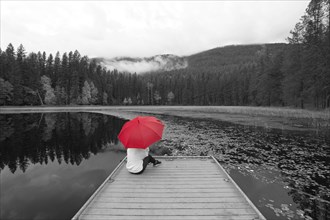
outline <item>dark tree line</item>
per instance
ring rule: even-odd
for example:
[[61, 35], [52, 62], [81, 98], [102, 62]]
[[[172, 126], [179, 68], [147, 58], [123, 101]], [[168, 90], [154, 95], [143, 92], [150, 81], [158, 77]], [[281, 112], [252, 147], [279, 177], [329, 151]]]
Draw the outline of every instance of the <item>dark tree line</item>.
[[46, 52], [30, 53], [27, 55], [22, 44], [15, 50], [12, 44], [9, 44], [5, 51], [0, 51], [0, 105], [58, 105], [95, 104], [100, 105], [123, 104], [124, 100], [128, 100], [126, 104], [144, 104], [147, 100], [147, 89], [141, 77], [136, 74], [125, 73], [121, 73], [115, 70], [111, 71], [107, 70], [99, 64], [94, 59], [90, 59], [86, 56], [82, 57], [77, 50], [73, 52], [65, 53], [61, 56], [58, 51], [54, 57], [51, 53], [47, 57]]
[[286, 101], [296, 103], [297, 101], [302, 108], [307, 104], [312, 102], [314, 106], [324, 108], [330, 106], [330, 32], [329, 28], [330, 24], [330, 0], [312, 0], [309, 4], [304, 14], [291, 32], [291, 35], [288, 39], [289, 43], [294, 46], [285, 60], [285, 87], [283, 88], [284, 92], [291, 94], [287, 97]]
[[291, 106], [303, 108], [330, 108], [330, 43], [329, 20], [329, 0], [312, 0], [309, 4], [305, 13], [292, 31], [288, 39], [289, 44], [278, 44], [231, 46], [217, 48], [187, 57], [188, 68], [166, 72], [154, 72], [140, 75], [107, 70], [98, 63], [97, 59], [90, 59], [85, 56], [81, 56], [78, 51], [55, 55], [38, 52], [26, 54], [24, 48], [21, 44], [16, 51], [11, 43], [4, 52], [0, 50], [0, 105], [69, 105], [73, 104], [124, 105], [242, 105], [269, 106]]

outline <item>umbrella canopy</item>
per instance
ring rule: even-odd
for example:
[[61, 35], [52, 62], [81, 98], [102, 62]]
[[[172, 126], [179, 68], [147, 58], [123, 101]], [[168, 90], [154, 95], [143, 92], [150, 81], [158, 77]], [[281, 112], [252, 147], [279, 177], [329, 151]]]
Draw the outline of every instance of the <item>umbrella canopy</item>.
[[164, 130], [164, 124], [158, 119], [154, 117], [148, 116], [139, 116], [125, 123], [120, 132], [118, 136], [119, 139], [126, 148], [138, 148], [145, 149], [162, 138], [163, 128]]

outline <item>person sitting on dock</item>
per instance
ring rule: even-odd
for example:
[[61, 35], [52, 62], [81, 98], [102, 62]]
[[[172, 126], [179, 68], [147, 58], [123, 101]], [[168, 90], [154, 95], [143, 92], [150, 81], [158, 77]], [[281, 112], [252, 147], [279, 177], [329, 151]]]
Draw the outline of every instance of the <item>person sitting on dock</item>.
[[152, 116], [138, 116], [133, 119], [125, 123], [122, 128], [118, 136], [118, 138], [127, 150], [127, 162], [126, 167], [128, 171], [134, 174], [139, 174], [143, 173], [149, 163], [153, 163], [155, 167], [156, 166], [162, 163], [154, 159], [149, 153], [149, 148], [158, 141], [161, 140], [164, 128], [164, 124], [158, 119]]
[[144, 149], [134, 148], [128, 148], [127, 151], [127, 162], [126, 167], [129, 172], [133, 174], [139, 174], [143, 173], [149, 163], [153, 163], [154, 166], [157, 166], [161, 164], [161, 161], [159, 161], [152, 157], [149, 153], [149, 148]]

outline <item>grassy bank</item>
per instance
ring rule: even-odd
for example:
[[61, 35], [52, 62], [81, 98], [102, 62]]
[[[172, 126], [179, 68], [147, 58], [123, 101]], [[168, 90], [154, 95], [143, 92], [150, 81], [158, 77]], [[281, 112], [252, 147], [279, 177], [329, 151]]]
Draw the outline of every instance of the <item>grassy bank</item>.
[[330, 128], [330, 110], [316, 111], [312, 110], [272, 107], [257, 107], [235, 106], [55, 106], [32, 107], [28, 106], [29, 107], [0, 107], [0, 114], [11, 113], [53, 112], [65, 111], [80, 112], [84, 111], [89, 112], [106, 112], [118, 116], [129, 119], [130, 114], [126, 113], [133, 112], [143, 114], [159, 114], [183, 117], [200, 118], [207, 118], [232, 122], [240, 124], [249, 125], [261, 126], [273, 128], [292, 129], [328, 128]]
[[125, 110], [132, 111], [136, 110], [158, 112], [178, 111], [193, 112], [216, 113], [221, 113], [238, 114], [256, 116], [270, 116], [290, 118], [310, 118], [319, 119], [330, 120], [330, 109], [322, 110], [314, 110], [298, 109], [279, 107], [262, 107], [240, 106], [83, 106], [80, 105], [76, 106], [12, 106], [0, 106], [0, 113], [14, 112], [41, 111], [52, 111], [81, 110]]
[[172, 111], [195, 112], [200, 112], [216, 114], [217, 113], [238, 114], [254, 116], [269, 116], [273, 117], [294, 118], [300, 118], [317, 119], [330, 120], [330, 110], [326, 110], [318, 111], [314, 110], [298, 109], [287, 108], [273, 107], [261, 107], [239, 106], [141, 106], [137, 107], [124, 107], [124, 109], [131, 110], [129, 109], [136, 110], [143, 110], [155, 112], [157, 111], [162, 112], [160, 111], [167, 112]]
[[222, 106], [220, 107], [202, 107], [203, 111], [207, 112], [216, 113], [226, 113], [243, 114], [255, 116], [267, 116], [291, 118], [306, 118], [319, 119], [330, 120], [330, 110], [318, 111], [314, 111], [302, 109], [278, 108], [280, 107], [253, 107], [231, 106]]
[[149, 106], [147, 107], [141, 107], [135, 108], [132, 110], [148, 113], [171, 115], [184, 117], [203, 118], [217, 119], [241, 124], [268, 127], [272, 128], [293, 129], [330, 128], [330, 110], [317, 111], [301, 109], [297, 109], [273, 107], [256, 107], [234, 106], [174, 106], [166, 107], [168, 106], [157, 107]]

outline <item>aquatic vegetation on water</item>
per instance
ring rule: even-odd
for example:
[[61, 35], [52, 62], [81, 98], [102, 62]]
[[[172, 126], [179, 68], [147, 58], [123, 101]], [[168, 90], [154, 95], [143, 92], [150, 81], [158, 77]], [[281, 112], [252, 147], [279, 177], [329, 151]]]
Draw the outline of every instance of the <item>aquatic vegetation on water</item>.
[[297, 204], [298, 208], [287, 205], [277, 207], [273, 204], [269, 203], [263, 207], [273, 210], [274, 214], [273, 218], [300, 219], [323, 219], [330, 218], [330, 137], [322, 134], [317, 135], [312, 133], [297, 131], [288, 131], [275, 129], [271, 129], [249, 126], [237, 125], [230, 123], [205, 119], [193, 119], [169, 116], [162, 116], [162, 120], [165, 120], [166, 127], [164, 139], [158, 146], [171, 149], [171, 155], [214, 155], [223, 165], [228, 172], [234, 171], [239, 171], [242, 175], [252, 177], [266, 186], [275, 183], [280, 185], [283, 191], [292, 198], [293, 202]]

